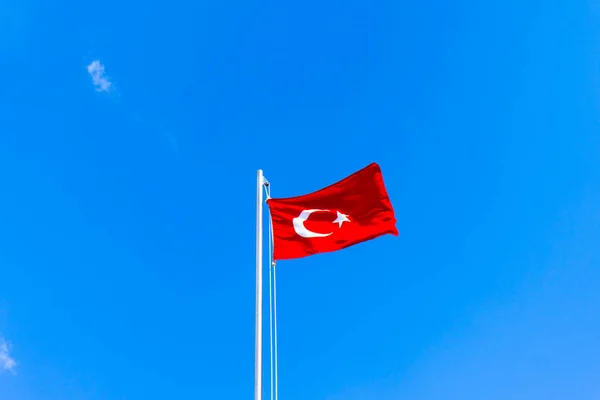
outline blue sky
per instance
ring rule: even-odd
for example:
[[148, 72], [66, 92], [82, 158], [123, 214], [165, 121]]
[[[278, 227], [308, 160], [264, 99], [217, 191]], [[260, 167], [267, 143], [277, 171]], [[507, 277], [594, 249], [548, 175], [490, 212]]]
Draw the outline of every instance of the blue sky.
[[282, 399], [377, 400], [416, 399], [598, 399], [600, 388], [597, 374], [600, 355], [600, 201], [599, 70], [600, 8], [592, 1], [534, 0], [474, 1], [330, 1], [274, 2], [110, 1], [98, 2], [6, 0], [0, 4], [0, 74], [3, 78], [0, 114], [0, 339], [0, 398], [10, 400], [57, 400], [249, 399], [253, 396], [254, 328], [254, 205], [256, 169], [263, 168], [276, 197], [303, 194], [329, 184], [374, 161], [380, 163], [398, 221], [399, 238], [387, 236], [340, 252], [278, 263], [279, 391]]

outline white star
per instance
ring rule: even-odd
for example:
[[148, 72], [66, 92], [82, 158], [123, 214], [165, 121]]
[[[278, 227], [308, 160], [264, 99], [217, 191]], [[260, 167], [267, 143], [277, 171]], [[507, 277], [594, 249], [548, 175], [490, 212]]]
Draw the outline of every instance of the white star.
[[338, 223], [339, 225], [340, 228], [344, 222], [352, 222], [348, 219], [348, 215], [340, 213], [341, 212], [337, 211], [337, 219], [332, 223]]

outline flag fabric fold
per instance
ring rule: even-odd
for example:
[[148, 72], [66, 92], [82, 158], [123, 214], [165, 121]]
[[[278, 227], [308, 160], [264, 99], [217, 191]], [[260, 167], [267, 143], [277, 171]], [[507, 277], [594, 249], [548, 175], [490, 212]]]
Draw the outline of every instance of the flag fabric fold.
[[336, 251], [387, 234], [398, 236], [394, 211], [385, 187], [380, 167], [373, 163], [338, 182], [312, 193], [300, 196], [285, 198], [272, 198], [267, 201], [272, 219], [274, 246], [274, 260], [293, 259], [320, 253]]

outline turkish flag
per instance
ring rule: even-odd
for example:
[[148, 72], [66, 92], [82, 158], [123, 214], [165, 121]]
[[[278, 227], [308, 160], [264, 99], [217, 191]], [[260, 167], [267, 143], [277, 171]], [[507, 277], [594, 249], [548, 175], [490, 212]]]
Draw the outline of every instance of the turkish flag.
[[301, 196], [285, 198], [272, 198], [267, 201], [271, 213], [274, 242], [274, 260], [300, 258], [319, 253], [336, 251], [387, 234], [398, 235], [394, 212], [385, 187], [380, 167], [374, 163], [336, 183], [315, 192]]

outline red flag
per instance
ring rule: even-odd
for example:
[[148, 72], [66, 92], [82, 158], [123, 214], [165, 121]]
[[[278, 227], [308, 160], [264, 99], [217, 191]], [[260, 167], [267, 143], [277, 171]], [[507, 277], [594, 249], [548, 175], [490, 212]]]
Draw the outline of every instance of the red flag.
[[332, 185], [312, 193], [296, 197], [267, 200], [272, 219], [274, 243], [274, 260], [300, 258], [319, 253], [336, 251], [387, 234], [398, 235], [393, 208], [385, 188], [380, 167], [374, 163]]

